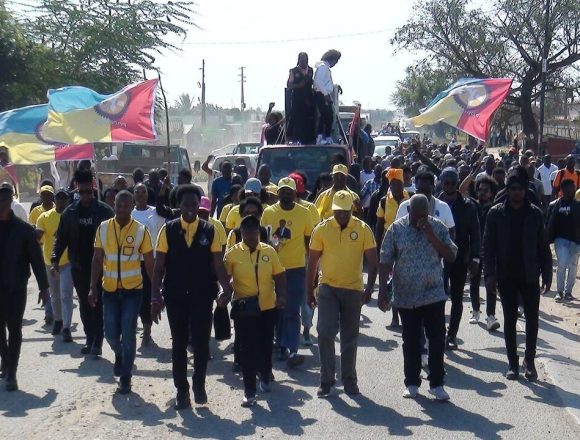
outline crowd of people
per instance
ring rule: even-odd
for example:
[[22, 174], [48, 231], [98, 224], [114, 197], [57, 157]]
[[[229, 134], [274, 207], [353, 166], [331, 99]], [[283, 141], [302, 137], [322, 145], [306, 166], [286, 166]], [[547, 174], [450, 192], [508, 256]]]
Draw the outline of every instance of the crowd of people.
[[[411, 399], [418, 395], [422, 369], [428, 370], [429, 392], [442, 402], [450, 398], [444, 387], [444, 351], [458, 349], [465, 285], [468, 280], [472, 309], [469, 324], [481, 321], [480, 282], [484, 280], [487, 331], [497, 330], [496, 301], [501, 300], [508, 365], [506, 379], [516, 380], [520, 373], [516, 336], [517, 317], [525, 316], [526, 348], [521, 368], [529, 381], [537, 378], [535, 359], [540, 299], [552, 287], [552, 256], [549, 243], [554, 243], [557, 262], [556, 301], [572, 301], [580, 244], [580, 173], [572, 156], [554, 166], [549, 155], [537, 160], [533, 152], [512, 150], [502, 157], [487, 154], [485, 149], [411, 141], [387, 150], [385, 157], [366, 157], [348, 168], [346, 158], [338, 158], [312, 187], [299, 170], [273, 183], [269, 166], [262, 165], [254, 178], [235, 173], [233, 164], [224, 160], [210, 190], [210, 200], [184, 169], [173, 187], [165, 170], [134, 171], [132, 186], [120, 175], [105, 192], [88, 165], [81, 163], [68, 189], [58, 189], [45, 180], [26, 220], [18, 219], [11, 183], [0, 184], [0, 370], [7, 389], [15, 390], [30, 267], [38, 281], [39, 297], [45, 308], [45, 321], [64, 344], [72, 342], [73, 290], [77, 293], [85, 340], [80, 353], [99, 358], [105, 339], [114, 353], [114, 375], [119, 377], [118, 393], [130, 393], [139, 318], [142, 323], [143, 345], [152, 343], [152, 323], [158, 323], [165, 309], [171, 333], [172, 365], [177, 410], [191, 406], [187, 369], [188, 347], [193, 353], [192, 392], [197, 405], [208, 402], [205, 385], [212, 327], [221, 340], [231, 338], [230, 315], [234, 330], [234, 372], [242, 372], [244, 388], [242, 406], [254, 406], [257, 393], [271, 392], [273, 356], [286, 362], [288, 368], [299, 368], [305, 360], [299, 348], [313, 344], [312, 332], [315, 310], [320, 364], [319, 397], [328, 397], [336, 383], [335, 338], [340, 332], [341, 380], [346, 394], [359, 394], [356, 365], [361, 307], [370, 303], [378, 277], [378, 308], [392, 313], [391, 326], [402, 327], [405, 386], [403, 396]], [[446, 327], [445, 303], [451, 301], [449, 322]]]

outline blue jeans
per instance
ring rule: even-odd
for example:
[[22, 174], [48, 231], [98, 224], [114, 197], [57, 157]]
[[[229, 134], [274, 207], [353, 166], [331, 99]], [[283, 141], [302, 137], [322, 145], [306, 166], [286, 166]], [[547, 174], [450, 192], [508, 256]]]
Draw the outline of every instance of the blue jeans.
[[286, 270], [287, 286], [286, 306], [282, 314], [281, 339], [281, 345], [289, 350], [290, 353], [297, 353], [300, 340], [301, 318], [300, 312], [305, 296], [305, 278], [306, 274], [304, 266], [303, 268], [290, 269]]
[[573, 289], [575, 282], [577, 270], [578, 260], [580, 252], [580, 244], [561, 238], [556, 238], [554, 242], [557, 259], [557, 292], [571, 293]]
[[131, 372], [133, 367], [136, 351], [136, 328], [143, 294], [141, 289], [128, 290], [120, 289], [115, 292], [111, 292], [103, 291], [103, 307], [104, 329], [105, 338], [117, 357], [121, 357], [121, 378], [131, 378]]

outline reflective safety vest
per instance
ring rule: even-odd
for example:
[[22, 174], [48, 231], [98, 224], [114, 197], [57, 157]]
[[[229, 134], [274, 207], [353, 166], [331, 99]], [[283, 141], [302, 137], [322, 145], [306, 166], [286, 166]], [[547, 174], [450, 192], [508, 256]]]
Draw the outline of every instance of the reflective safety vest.
[[102, 248], [105, 254], [103, 272], [103, 289], [108, 292], [113, 292], [119, 289], [138, 289], [143, 287], [143, 280], [141, 270], [141, 249], [146, 233], [146, 227], [137, 221], [133, 220], [126, 226], [119, 230], [118, 226], [114, 218], [101, 223], [100, 228], [99, 236]]

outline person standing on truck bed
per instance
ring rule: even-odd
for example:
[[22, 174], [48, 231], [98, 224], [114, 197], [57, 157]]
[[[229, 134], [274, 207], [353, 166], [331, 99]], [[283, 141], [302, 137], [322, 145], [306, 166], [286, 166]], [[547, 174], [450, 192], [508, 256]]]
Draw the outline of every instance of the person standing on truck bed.
[[320, 114], [318, 125], [316, 144], [324, 144], [333, 143], [331, 136], [332, 125], [334, 117], [332, 96], [334, 91], [334, 84], [332, 79], [331, 68], [335, 66], [341, 57], [341, 53], [336, 50], [328, 50], [322, 57], [320, 62], [316, 63], [316, 70], [314, 74], [313, 81], [314, 99]]
[[312, 90], [314, 71], [308, 64], [308, 56], [305, 52], [301, 52], [298, 56], [298, 61], [297, 66], [290, 70], [287, 87], [291, 91], [290, 108], [287, 129], [287, 139], [290, 141], [305, 144], [309, 144], [314, 142], [314, 123], [313, 100], [313, 94]]

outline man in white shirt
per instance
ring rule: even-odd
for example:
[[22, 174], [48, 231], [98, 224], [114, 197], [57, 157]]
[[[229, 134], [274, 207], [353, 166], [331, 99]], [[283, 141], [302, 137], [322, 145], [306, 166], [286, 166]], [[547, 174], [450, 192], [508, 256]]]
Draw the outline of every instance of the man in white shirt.
[[331, 132], [334, 115], [333, 112], [333, 104], [332, 97], [334, 90], [334, 86], [330, 69], [335, 66], [341, 57], [341, 53], [336, 50], [329, 50], [322, 56], [321, 61], [315, 64], [316, 69], [314, 74], [313, 81], [314, 98], [320, 114], [317, 132], [317, 144], [324, 144], [333, 143], [331, 136]]
[[104, 161], [109, 161], [118, 160], [118, 159], [117, 155], [113, 154], [112, 153], [110, 149], [106, 149], [104, 157], [101, 159]]
[[558, 170], [557, 166], [551, 162], [551, 156], [546, 154], [543, 158], [543, 163], [537, 169], [537, 177], [542, 183], [544, 191], [543, 200], [544, 207], [548, 207], [552, 199], [552, 184], [555, 174]]
[[[423, 194], [428, 198], [430, 205], [430, 215], [440, 220], [448, 229], [453, 240], [455, 237], [455, 224], [451, 210], [448, 204], [432, 196], [435, 185], [435, 179], [433, 174], [428, 171], [419, 171], [415, 177], [416, 190], [418, 194]], [[409, 214], [410, 208], [408, 199], [400, 204], [395, 220], [402, 218]]]
[[[148, 199], [148, 189], [144, 183], [137, 183], [133, 190], [135, 202], [135, 207], [131, 213], [131, 217], [138, 222], [146, 226], [150, 233], [152, 242], [155, 248], [159, 231], [165, 223], [165, 218], [158, 215], [154, 207], [147, 205]], [[148, 345], [152, 342], [151, 335], [152, 320], [150, 308], [151, 281], [145, 267], [143, 259], [141, 262], [141, 271], [143, 279], [143, 299], [139, 315], [143, 325], [143, 330], [142, 339], [144, 345]]]

